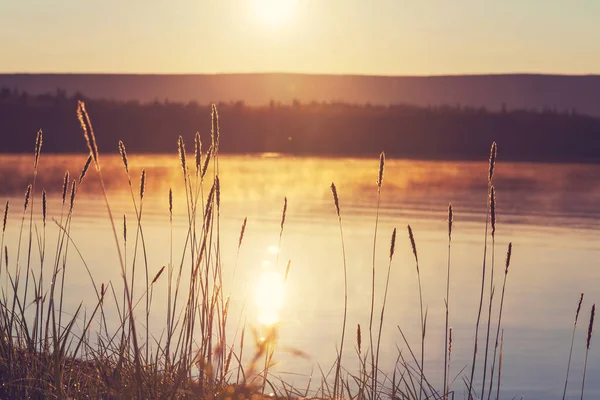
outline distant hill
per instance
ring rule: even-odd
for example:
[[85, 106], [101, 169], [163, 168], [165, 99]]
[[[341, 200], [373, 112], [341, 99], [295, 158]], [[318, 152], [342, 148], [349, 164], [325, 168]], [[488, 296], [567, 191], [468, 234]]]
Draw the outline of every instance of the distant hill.
[[289, 104], [295, 99], [304, 103], [314, 101], [335, 101], [360, 104], [408, 104], [422, 106], [456, 105], [472, 107], [483, 107], [493, 110], [499, 110], [504, 106], [509, 109], [572, 111], [593, 116], [600, 116], [600, 75], [584, 76], [534, 75], [526, 74], [413, 77], [282, 74], [270, 73], [266, 74], [167, 75], [56, 74], [0, 74], [0, 86], [27, 92], [33, 95], [64, 89], [69, 96], [80, 92], [93, 99], [150, 102], [155, 100], [184, 102], [195, 101], [199, 103], [243, 101], [246, 105], [263, 105], [273, 101]]

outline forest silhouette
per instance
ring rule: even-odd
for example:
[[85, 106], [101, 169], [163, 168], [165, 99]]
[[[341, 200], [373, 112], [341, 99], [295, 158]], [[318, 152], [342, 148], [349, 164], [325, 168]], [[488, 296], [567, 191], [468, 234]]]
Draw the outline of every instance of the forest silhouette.
[[[221, 153], [240, 154], [273, 152], [292, 155], [333, 156], [377, 156], [382, 149], [388, 156], [423, 159], [456, 160], [480, 159], [493, 140], [501, 144], [503, 159], [517, 161], [595, 162], [600, 160], [600, 118], [577, 114], [576, 110], [515, 110], [504, 107], [499, 111], [457, 105], [424, 107], [405, 105], [374, 106], [369, 104], [323, 103], [302, 103], [296, 100], [292, 104], [272, 103], [262, 106], [246, 106], [243, 101], [218, 104], [222, 137], [220, 147]], [[63, 90], [36, 96], [4, 87], [0, 91], [0, 153], [30, 153], [32, 139], [39, 129], [44, 129], [44, 151], [55, 153], [84, 153], [86, 149], [75, 114], [77, 99], [85, 100], [98, 135], [98, 145], [105, 151], [117, 150], [117, 140], [123, 140], [131, 152], [162, 153], [175, 151], [176, 138], [181, 135], [189, 142], [198, 130], [204, 143], [210, 142], [210, 105], [201, 105], [195, 102], [181, 103], [166, 100], [147, 103], [89, 99], [78, 93], [69, 97]]]

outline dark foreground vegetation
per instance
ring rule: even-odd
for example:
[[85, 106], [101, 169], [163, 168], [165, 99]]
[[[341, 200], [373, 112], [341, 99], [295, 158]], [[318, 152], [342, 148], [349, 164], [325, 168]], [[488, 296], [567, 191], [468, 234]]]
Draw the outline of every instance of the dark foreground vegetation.
[[[480, 159], [493, 140], [502, 141], [504, 160], [535, 161], [560, 161], [591, 162], [600, 160], [600, 119], [579, 114], [574, 110], [520, 110], [506, 109], [494, 112], [481, 108], [470, 108], [452, 104], [446, 107], [421, 107], [406, 105], [377, 106], [336, 103], [295, 103], [288, 105], [274, 103], [261, 107], [250, 107], [238, 103], [219, 104], [223, 130], [229, 133], [220, 143], [221, 152], [242, 154], [272, 152], [300, 155], [359, 156], [376, 157], [383, 148], [389, 156], [398, 157], [434, 159]], [[103, 134], [98, 139], [101, 148], [113, 149], [118, 140], [126, 141], [133, 152], [163, 152], [170, 147], [179, 134], [191, 141], [193, 132], [210, 124], [210, 107], [192, 102], [185, 104], [162, 100], [151, 103], [125, 102], [86, 99], [89, 108], [94, 110], [94, 123]], [[46, 151], [53, 153], [84, 152], [85, 148], [79, 139], [79, 127], [72, 117], [72, 111], [83, 95], [67, 96], [62, 90], [51, 94], [32, 96], [6, 88], [0, 90], [0, 152], [28, 152], [30, 148], [30, 132], [43, 128], [46, 135]], [[209, 140], [210, 132], [206, 129], [200, 129], [202, 141]]]
[[[146, 257], [142, 213], [147, 177], [143, 170], [139, 186], [132, 184], [125, 144], [117, 143], [129, 183], [135, 215], [129, 219], [113, 216], [102, 178], [102, 158], [98, 149], [103, 132], [98, 132], [98, 142], [84, 103], [78, 102], [77, 112], [90, 155], [80, 174], [64, 175], [61, 215], [47, 216], [46, 192], [36, 192], [36, 173], [43, 163], [42, 147], [46, 145], [45, 135], [38, 131], [33, 160], [32, 184], [25, 188], [24, 204], [6, 204], [0, 248], [0, 269], [3, 283], [0, 295], [0, 395], [4, 398], [128, 398], [149, 399], [178, 398], [262, 398], [267, 394], [278, 398], [435, 399], [461, 398], [476, 399], [499, 399], [502, 392], [503, 303], [511, 265], [512, 243], [508, 247], [504, 262], [495, 261], [496, 201], [494, 178], [497, 150], [495, 141], [492, 145], [489, 161], [485, 245], [492, 257], [483, 256], [478, 313], [475, 317], [472, 362], [463, 368], [452, 369], [452, 313], [447, 306], [450, 295], [453, 208], [448, 206], [448, 251], [443, 385], [435, 387], [423, 365], [426, 352], [427, 312], [422, 296], [417, 242], [409, 224], [406, 237], [393, 229], [385, 265], [376, 264], [373, 250], [371, 298], [369, 326], [356, 326], [346, 319], [348, 294], [338, 300], [345, 308], [339, 343], [331, 343], [339, 352], [330, 366], [321, 366], [307, 387], [294, 388], [271, 372], [277, 348], [277, 324], [267, 327], [261, 340], [247, 332], [245, 324], [233, 337], [227, 335], [227, 326], [240, 317], [229, 315], [229, 294], [224, 291], [219, 232], [221, 190], [219, 178], [219, 150], [227, 135], [220, 136], [217, 108], [212, 106], [208, 126], [212, 126], [207, 152], [202, 151], [200, 134], [194, 139], [194, 157], [188, 157], [182, 137], [177, 143], [187, 201], [188, 231], [182, 254], [170, 254], [169, 262], [157, 271], [150, 271]], [[65, 313], [63, 300], [71, 295], [64, 285], [68, 252], [76, 250], [79, 238], [70, 236], [71, 221], [77, 209], [77, 191], [91, 172], [97, 174], [114, 236], [121, 277], [119, 282], [100, 282], [89, 276], [97, 300], [94, 304], [80, 305], [74, 313]], [[415, 345], [407, 342], [399, 322], [385, 319], [388, 284], [396, 243], [402, 237], [410, 242], [414, 256], [415, 283], [419, 290], [421, 340]], [[149, 319], [154, 285], [166, 285], [168, 306], [160, 338], [149, 335]], [[398, 339], [405, 351], [397, 350], [397, 361], [392, 370], [380, 370], [379, 355], [394, 346], [380, 341], [383, 324], [397, 324]], [[344, 192], [331, 183], [332, 213], [338, 219], [343, 263], [338, 267], [347, 288], [344, 237]], [[17, 250], [4, 247], [7, 220], [21, 225]], [[589, 320], [581, 392], [584, 397], [587, 357], [592, 335], [595, 309], [592, 305]], [[378, 198], [384, 190], [385, 155], [381, 152], [378, 171], [374, 168]], [[388, 276], [384, 293], [375, 292], [375, 271]], [[133, 245], [139, 274], [135, 275], [136, 261], [123, 258], [123, 250]], [[58, 243], [46, 243], [46, 233], [50, 229], [58, 230]], [[280, 236], [284, 234], [288, 198], [283, 201]], [[247, 219], [241, 222], [238, 250], [243, 245]], [[354, 349], [356, 358], [345, 364], [342, 354]], [[108, 310], [116, 310], [117, 327], [107, 320]], [[42, 216], [34, 216], [32, 202], [42, 203]], [[134, 291], [134, 281], [142, 276], [144, 292]], [[577, 306], [573, 333], [582, 309], [583, 293]], [[379, 210], [377, 206], [373, 248], [376, 244]], [[172, 192], [165, 213], [172, 217]], [[565, 381], [566, 393], [571, 363], [569, 356]], [[491, 289], [496, 284], [499, 292], [495, 297]], [[283, 269], [287, 281], [290, 266]]]

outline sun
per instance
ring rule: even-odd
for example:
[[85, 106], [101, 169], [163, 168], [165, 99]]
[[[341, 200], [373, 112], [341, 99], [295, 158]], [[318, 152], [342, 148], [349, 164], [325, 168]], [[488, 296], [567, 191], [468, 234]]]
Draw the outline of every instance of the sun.
[[293, 18], [297, 8], [298, 0], [251, 0], [256, 17], [261, 20], [261, 22], [272, 27], [276, 27], [281, 26]]

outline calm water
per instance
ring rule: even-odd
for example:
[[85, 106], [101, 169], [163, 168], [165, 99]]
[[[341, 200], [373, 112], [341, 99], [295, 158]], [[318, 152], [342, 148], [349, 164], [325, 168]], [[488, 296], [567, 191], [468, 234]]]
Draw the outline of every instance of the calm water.
[[[276, 374], [298, 386], [305, 385], [311, 372], [318, 382], [320, 364], [326, 372], [334, 361], [342, 323], [343, 297], [342, 257], [339, 230], [329, 187], [335, 181], [340, 197], [349, 279], [349, 316], [345, 355], [347, 367], [357, 365], [354, 337], [357, 322], [363, 327], [363, 344], [366, 338], [370, 307], [372, 250], [375, 222], [377, 159], [222, 157], [220, 162], [222, 255], [227, 287], [232, 293], [231, 333], [235, 333], [238, 319], [258, 328], [261, 312], [254, 298], [261, 277], [266, 270], [284, 271], [287, 260], [291, 260], [290, 276], [280, 317]], [[586, 293], [577, 333], [569, 389], [571, 399], [579, 396], [588, 319], [592, 303], [600, 300], [600, 166], [590, 165], [503, 163], [500, 159], [496, 172], [498, 222], [495, 251], [498, 300], [507, 242], [514, 244], [503, 315], [504, 347], [502, 378], [503, 398], [521, 397], [532, 399], [561, 398], [575, 308], [580, 292]], [[415, 351], [419, 352], [419, 302], [416, 271], [406, 229], [408, 223], [414, 230], [420, 262], [424, 303], [428, 309], [428, 321], [425, 371], [433, 383], [442, 382], [445, 279], [447, 254], [447, 205], [452, 201], [454, 208], [450, 318], [454, 336], [451, 371], [453, 377], [469, 364], [481, 281], [487, 185], [487, 163], [387, 160], [382, 194], [376, 256], [376, 315], [382, 300], [392, 229], [399, 228], [382, 337], [381, 369], [391, 370], [400, 349], [407, 349], [397, 328], [403, 329]], [[136, 191], [140, 169], [146, 167], [148, 179], [143, 220], [151, 276], [170, 260], [167, 190], [173, 187], [175, 212], [174, 253], [179, 257], [186, 232], [185, 195], [177, 156], [129, 156]], [[117, 254], [106, 210], [101, 199], [96, 173], [92, 170], [78, 193], [71, 235], [97, 282], [120, 282]], [[12, 202], [6, 239], [11, 257], [16, 253], [24, 191], [31, 178], [32, 156], [0, 156], [1, 199]], [[37, 188], [49, 191], [49, 217], [59, 218], [62, 179], [65, 169], [78, 176], [86, 156], [42, 156]], [[103, 157], [110, 200], [119, 225], [125, 212], [131, 222], [136, 219], [119, 157]], [[72, 310], [82, 301], [92, 308], [95, 296], [80, 256], [70, 250], [67, 274], [68, 305]], [[586, 384], [586, 398], [600, 398], [600, 353], [592, 339]], [[166, 282], [155, 288], [150, 329], [159, 334], [164, 326]], [[231, 281], [241, 223], [247, 215], [248, 223], [235, 278]], [[284, 195], [289, 202], [280, 253], [276, 255]], [[48, 243], [55, 243], [57, 227], [48, 223]], [[287, 349], [303, 350], [310, 358], [294, 357]], [[464, 390], [460, 375], [454, 387], [462, 399]], [[36, 211], [40, 209], [38, 196], [34, 201]], [[128, 248], [128, 261], [133, 257], [132, 248]], [[479, 340], [486, 335], [482, 327]]]

